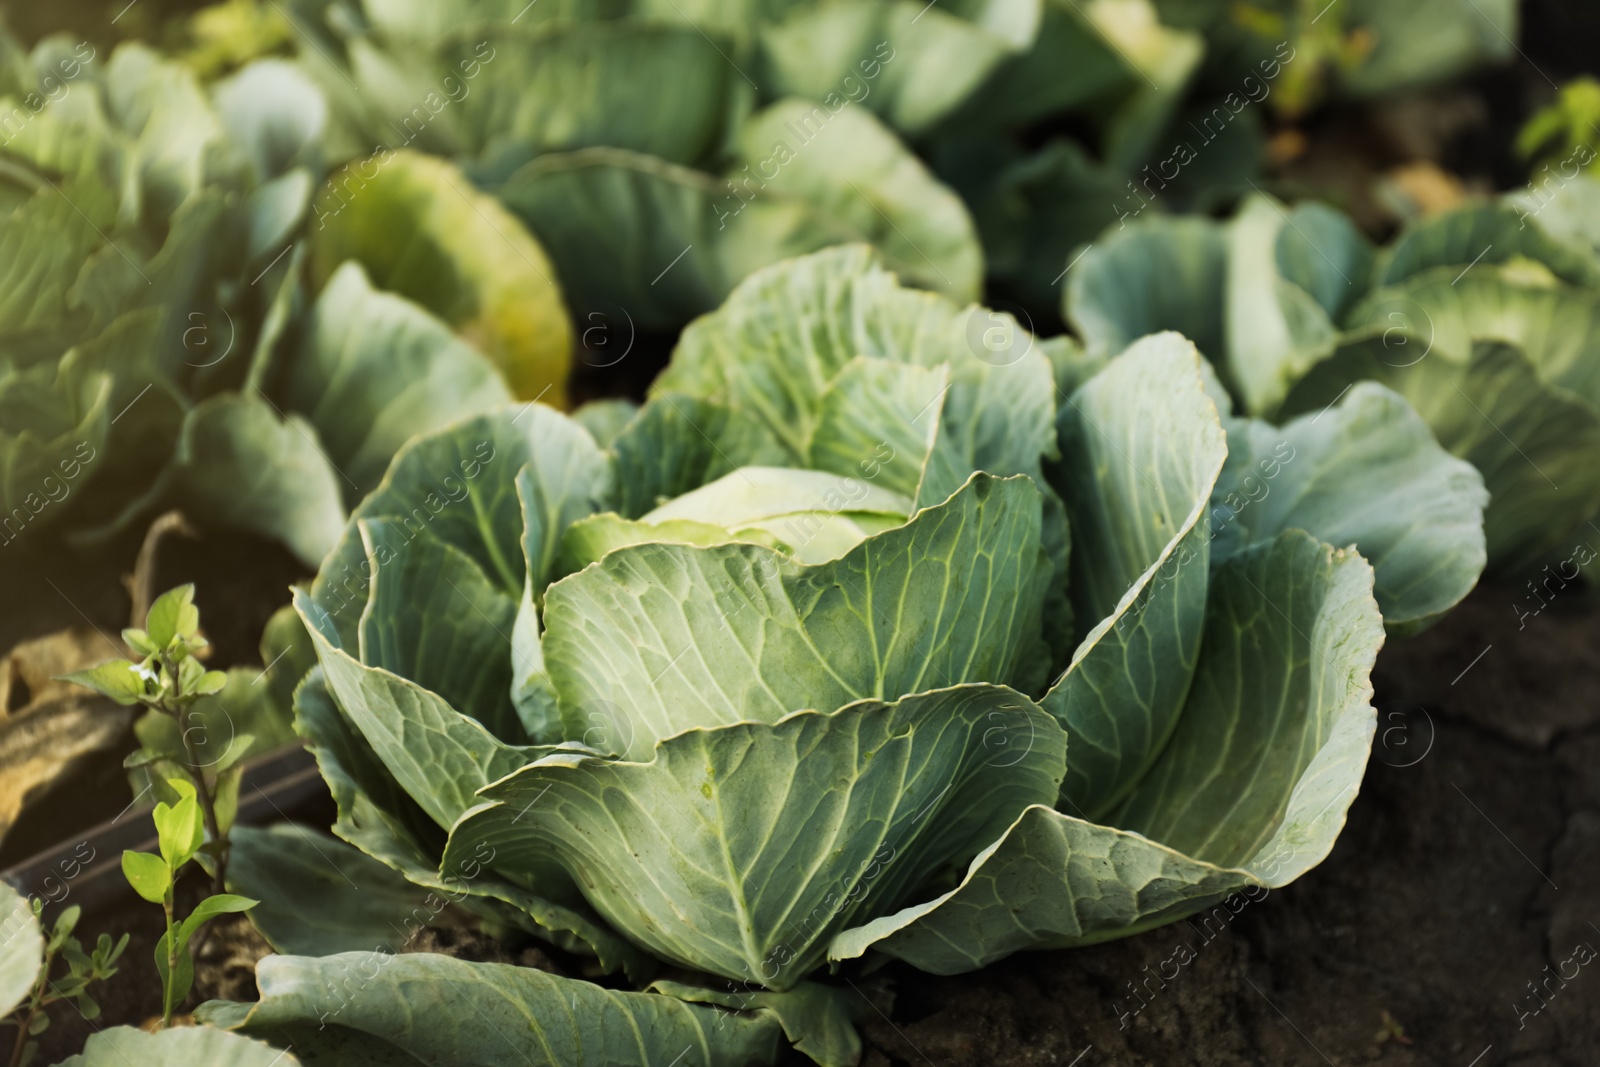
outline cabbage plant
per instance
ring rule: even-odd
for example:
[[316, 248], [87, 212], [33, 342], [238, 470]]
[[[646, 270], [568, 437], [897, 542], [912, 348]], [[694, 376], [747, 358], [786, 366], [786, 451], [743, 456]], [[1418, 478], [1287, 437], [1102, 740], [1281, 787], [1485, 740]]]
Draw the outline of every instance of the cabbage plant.
[[[321, 93], [292, 63], [261, 59], [208, 88], [181, 65], [135, 43], [106, 54], [62, 36], [45, 39], [28, 54], [0, 35], [0, 255], [7, 273], [0, 321], [0, 548], [55, 524], [81, 543], [99, 541], [167, 508], [278, 538], [313, 567], [340, 534], [348, 509], [374, 488], [395, 451], [410, 434], [525, 396], [562, 404], [572, 335], [549, 262], [521, 226], [444, 162], [391, 152], [381, 185], [337, 226], [316, 224], [311, 200], [323, 176], [328, 107]], [[426, 269], [433, 282], [428, 302], [403, 300], [407, 269]], [[363, 237], [377, 218], [404, 256]], [[406, 214], [383, 216], [398, 199]]]
[[[680, 4], [650, 0], [515, 3], [510, 0], [339, 0], [278, 8], [294, 22], [301, 66], [322, 87], [334, 108], [329, 147], [341, 159], [409, 149], [451, 159], [526, 224], [550, 253], [583, 327], [673, 333], [696, 314], [710, 310], [751, 270], [844, 241], [871, 241], [906, 278], [962, 301], [978, 297], [984, 260], [965, 206], [906, 145], [968, 99], [989, 72], [1027, 48], [1039, 29], [1040, 0], [1005, 0], [926, 7], [908, 0], [872, 0], [857, 4]], [[359, 198], [363, 182], [337, 179], [314, 209], [319, 218]]]
[[453, 159], [525, 221], [552, 254], [581, 319], [666, 333], [720, 302], [753, 269], [846, 240], [873, 242], [902, 277], [961, 301], [978, 298], [981, 279], [1035, 308], [1049, 304], [1062, 249], [1092, 238], [1116, 213], [1141, 211], [1147, 201], [1205, 209], [1260, 176], [1270, 113], [1295, 115], [1337, 91], [1372, 96], [1451, 77], [1478, 62], [1508, 57], [1518, 31], [1514, 0], [1433, 0], [1408, 6], [1353, 0], [1330, 10], [1309, 0], [961, 0], [930, 5], [912, 0], [681, 3], [676, 0], [440, 0], [297, 0], [271, 9], [291, 20], [300, 62], [334, 102], [336, 154], [342, 159], [405, 146]]
[[[895, 958], [941, 975], [971, 971], [1019, 950], [1089, 944], [1138, 932], [1292, 881], [1327, 856], [1360, 783], [1374, 728], [1369, 674], [1386, 629], [1420, 627], [1466, 594], [1483, 564], [1483, 482], [1470, 465], [1445, 453], [1400, 395], [1366, 383], [1322, 413], [1281, 427], [1218, 415], [1219, 387], [1190, 341], [1170, 333], [1142, 339], [1096, 368], [1062, 344], [1031, 339], [1006, 316], [902, 287], [869, 248], [848, 245], [760, 270], [687, 330], [647, 401], [619, 429], [613, 412], [513, 405], [413, 439], [355, 513], [310, 589], [295, 596], [319, 660], [296, 693], [297, 721], [338, 801], [337, 843], [276, 833], [235, 841], [236, 871], [283, 879], [285, 865], [339, 870], [263, 927], [287, 953], [261, 962], [258, 1004], [206, 1006], [204, 1019], [304, 1049], [392, 1048], [395, 1062], [492, 1063], [526, 1044], [563, 1063], [769, 1062], [782, 1035], [821, 1064], [857, 1059], [854, 980], [865, 958]], [[608, 984], [416, 953], [342, 952], [374, 934], [373, 911], [434, 898], [567, 950]]]
[[188, 73], [138, 45], [126, 45], [107, 58], [92, 45], [57, 36], [24, 53], [8, 38], [0, 39], [0, 114], [4, 128], [0, 196], [0, 241], [9, 276], [0, 317], [0, 403], [8, 414], [0, 443], [5, 543], [76, 511], [80, 525], [113, 520], [171, 456], [186, 416], [216, 377], [242, 367], [255, 336], [241, 336], [283, 275], [264, 276], [312, 189], [320, 96], [281, 64], [263, 64], [208, 98]]
[[1193, 339], [1246, 411], [1270, 418], [1318, 411], [1358, 381], [1378, 381], [1408, 398], [1447, 449], [1478, 466], [1493, 497], [1486, 521], [1491, 564], [1502, 572], [1536, 560], [1561, 546], [1600, 506], [1600, 258], [1584, 222], [1598, 186], [1574, 167], [1539, 187], [1497, 202], [1475, 203], [1410, 225], [1389, 247], [1375, 250], [1344, 215], [1316, 202], [1288, 207], [1263, 196], [1248, 198], [1230, 221], [1150, 216], [1107, 231], [1067, 275], [1064, 311], [1083, 339], [1089, 361], [1107, 358], [1144, 333], [1177, 328]]

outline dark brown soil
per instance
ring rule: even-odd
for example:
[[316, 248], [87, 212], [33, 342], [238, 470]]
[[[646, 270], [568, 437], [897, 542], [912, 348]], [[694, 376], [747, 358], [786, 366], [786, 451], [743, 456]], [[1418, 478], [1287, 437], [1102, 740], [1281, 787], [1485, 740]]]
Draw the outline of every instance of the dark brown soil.
[[[1577, 945], [1600, 947], [1600, 657], [1600, 603], [1574, 585], [1518, 630], [1516, 585], [1486, 584], [1436, 629], [1384, 649], [1377, 667], [1378, 736], [1367, 777], [1332, 857], [1296, 883], [1246, 908], [1212, 941], [1184, 923], [1093, 949], [1020, 955], [976, 975], [936, 979], [897, 965], [889, 974], [894, 1001], [889, 1017], [865, 1021], [869, 1065], [1140, 1067], [1263, 1067], [1383, 1063], [1401, 1067], [1589, 1067], [1600, 1062], [1600, 969], [1578, 964]], [[1144, 981], [1183, 944], [1198, 957], [1169, 982]]]

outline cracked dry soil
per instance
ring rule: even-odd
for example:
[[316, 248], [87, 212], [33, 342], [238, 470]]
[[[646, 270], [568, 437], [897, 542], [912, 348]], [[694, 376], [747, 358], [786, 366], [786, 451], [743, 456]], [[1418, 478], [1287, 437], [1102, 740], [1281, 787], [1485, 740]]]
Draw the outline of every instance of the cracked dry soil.
[[1388, 642], [1374, 673], [1379, 723], [1368, 773], [1333, 854], [1296, 883], [1242, 907], [1231, 923], [1198, 930], [1183, 923], [1089, 949], [1019, 955], [977, 974], [937, 979], [897, 964], [886, 973], [894, 1000], [888, 1014], [863, 1021], [869, 1067], [1006, 1067], [1047, 1064], [1065, 1067], [1263, 1067], [1381, 1063], [1395, 1067], [1590, 1067], [1600, 1063], [1600, 966], [1578, 962], [1600, 947], [1600, 601], [1594, 589], [1564, 589], [1538, 616], [1517, 617], [1535, 602], [1509, 583], [1486, 583], [1440, 625], [1416, 637]]

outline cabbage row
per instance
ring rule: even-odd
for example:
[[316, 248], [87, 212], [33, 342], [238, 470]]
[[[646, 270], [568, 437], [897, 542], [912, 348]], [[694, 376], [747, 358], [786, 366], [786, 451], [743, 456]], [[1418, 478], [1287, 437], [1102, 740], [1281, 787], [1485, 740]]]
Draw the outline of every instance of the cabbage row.
[[1319, 410], [1359, 382], [1376, 381], [1408, 398], [1446, 449], [1478, 467], [1493, 497], [1486, 518], [1490, 564], [1502, 572], [1539, 562], [1600, 511], [1600, 245], [1585, 224], [1600, 197], [1600, 182], [1576, 173], [1553, 188], [1462, 207], [1412, 224], [1390, 246], [1376, 250], [1343, 214], [1318, 203], [1285, 206], [1263, 195], [1248, 199], [1228, 221], [1152, 216], [1108, 231], [1067, 275], [1064, 312], [1083, 339], [1085, 360], [1103, 360], [1146, 332], [1173, 328], [1193, 339], [1249, 414], [1276, 419]]

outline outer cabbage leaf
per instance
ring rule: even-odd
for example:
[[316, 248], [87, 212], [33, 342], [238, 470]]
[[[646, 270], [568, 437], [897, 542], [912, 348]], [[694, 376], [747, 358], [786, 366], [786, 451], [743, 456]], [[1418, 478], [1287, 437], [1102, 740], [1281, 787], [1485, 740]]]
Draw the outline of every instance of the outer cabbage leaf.
[[[1156, 5], [1146, 0], [1045, 0], [1036, 38], [1023, 56], [1002, 64], [945, 126], [970, 130], [999, 126], [1019, 131], [1070, 112], [1093, 123], [1100, 136], [1096, 149], [1111, 173], [1130, 175], [1151, 158], [1199, 66], [1206, 47], [1198, 34], [1162, 24]], [[1124, 196], [1119, 178], [1113, 198]]]
[[1061, 408], [1059, 428], [1063, 458], [1055, 481], [1064, 500], [1075, 541], [1069, 590], [1076, 619], [1096, 621], [1074, 652], [1069, 667], [1042, 701], [1073, 737], [1073, 757], [1062, 796], [1070, 809], [1092, 819], [1116, 802], [1139, 780], [1171, 736], [1193, 676], [1206, 610], [1211, 536], [1203, 517], [1227, 450], [1215, 407], [1206, 393], [1195, 346], [1168, 332], [1139, 341], [1071, 396]]
[[1525, 214], [1508, 204], [1471, 205], [1425, 219], [1408, 228], [1385, 253], [1374, 281], [1377, 286], [1393, 286], [1433, 268], [1453, 267], [1456, 272], [1505, 264], [1517, 257], [1529, 258], [1546, 265], [1555, 276], [1572, 285], [1592, 288], [1600, 285], [1600, 264], [1592, 250], [1553, 236], [1542, 227], [1526, 225]]
[[563, 878], [541, 886], [542, 893], [554, 893], [559, 900], [514, 885], [498, 877], [485, 867], [492, 854], [475, 854], [446, 876], [438, 872], [445, 837], [441, 829], [395, 780], [370, 745], [339, 708], [325, 686], [320, 666], [311, 673], [296, 695], [296, 730], [306, 739], [338, 806], [334, 834], [436, 896], [426, 899], [431, 913], [447, 900], [500, 923], [522, 928], [569, 951], [595, 956], [606, 972], [624, 968], [635, 980], [647, 980], [654, 963], [595, 918]]
[[442, 826], [451, 823], [473, 790], [489, 779], [428, 782], [429, 772], [406, 748], [411, 731], [421, 731], [421, 746], [447, 766], [507, 773], [533, 750], [516, 747], [536, 736], [544, 740], [555, 713], [527, 694], [531, 675], [542, 675], [535, 610], [565, 526], [596, 509], [609, 492], [610, 461], [581, 426], [545, 406], [532, 404], [472, 419], [412, 442], [395, 460], [379, 491], [364, 502], [310, 592], [295, 597], [341, 705], [405, 788]]
[[[698, 29], [639, 21], [511, 23], [454, 33], [429, 49], [443, 69], [452, 73], [477, 68], [477, 77], [461, 80], [463, 96], [443, 109], [443, 117], [460, 132], [457, 150], [494, 160], [500, 153], [524, 160], [535, 154], [605, 146], [639, 152], [673, 163], [692, 164], [707, 158], [723, 144], [730, 120], [737, 114], [735, 98], [746, 87], [737, 70], [716, 51]], [[413, 105], [423, 100], [416, 94], [399, 99]]]
[[[1309, 292], [1281, 277], [1279, 251], [1284, 229], [1297, 236], [1294, 223], [1282, 206], [1263, 195], [1249, 198], [1226, 229], [1229, 249], [1225, 295], [1225, 351], [1213, 355], [1223, 363], [1249, 412], [1274, 411], [1294, 381], [1333, 350], [1337, 332], [1327, 310]], [[1356, 280], [1345, 275], [1337, 261], [1330, 259], [1324, 264], [1344, 280], [1348, 294], [1359, 292]]]
[[576, 523], [599, 512], [612, 495], [614, 462], [578, 423], [547, 409], [536, 408], [527, 433], [533, 443], [529, 463], [516, 473], [516, 493], [522, 517], [521, 547], [526, 577], [511, 636], [512, 670], [512, 697], [530, 740], [553, 741], [561, 737], [560, 715], [554, 688], [545, 669], [540, 633], [545, 588], [559, 572], [559, 554], [567, 532]]
[[544, 20], [594, 18], [617, 13], [618, 5], [607, 0], [559, 0], [529, 8], [510, 0], [363, 0], [362, 9], [371, 25], [387, 39], [434, 41], [464, 27], [487, 27], [494, 24], [508, 24], [526, 9], [517, 25], [536, 25]]
[[874, 475], [869, 483], [925, 504], [937, 503], [955, 490], [970, 472], [951, 435], [941, 432], [940, 422], [949, 385], [948, 366], [929, 368], [860, 356], [844, 366], [817, 400], [818, 419], [809, 444], [808, 465], [856, 484], [870, 471]]
[[891, 268], [910, 281], [963, 303], [978, 298], [982, 281], [982, 257], [972, 220], [958, 196], [935, 179], [915, 155], [869, 113], [849, 106], [837, 108], [788, 97], [751, 116], [739, 131], [733, 172], [735, 183], [746, 180], [753, 168], [758, 187], [805, 200], [877, 247]]
[[200, 403], [185, 418], [173, 460], [152, 492], [154, 498], [174, 503], [207, 520], [250, 529], [278, 538], [303, 562], [312, 566], [334, 546], [344, 522], [339, 476], [322, 447], [315, 428], [298, 414], [284, 417], [271, 403], [256, 395], [223, 393]]
[[396, 870], [404, 870], [403, 861], [435, 869], [444, 843], [444, 832], [386, 770], [373, 748], [335, 703], [320, 666], [314, 666], [295, 691], [295, 732], [306, 741], [335, 800], [337, 816], [332, 828], [335, 835]]
[[132, 138], [146, 211], [157, 217], [167, 217], [220, 170], [219, 156], [224, 137], [221, 121], [211, 108], [193, 73], [177, 63], [167, 62], [153, 50], [135, 41], [117, 47], [106, 67], [102, 81], [107, 109], [114, 122]]
[[1125, 76], [1130, 90], [1106, 119], [1104, 157], [1119, 172], [1130, 173], [1150, 159], [1199, 66], [1206, 48], [1200, 34], [1163, 25], [1151, 0], [1092, 0], [1074, 13], [1084, 18], [1131, 69]]
[[572, 418], [585, 428], [602, 447], [610, 448], [621, 432], [638, 413], [640, 405], [633, 400], [617, 397], [610, 397], [586, 401], [571, 412]]
[[316, 87], [299, 68], [282, 59], [268, 58], [251, 62], [235, 74], [217, 84], [213, 92], [217, 113], [231, 140], [248, 159], [258, 179], [272, 179], [303, 165], [317, 166], [322, 137], [328, 122], [328, 105]]
[[412, 537], [428, 533], [437, 540], [467, 554], [508, 596], [520, 594], [525, 574], [520, 554], [521, 514], [515, 495], [514, 474], [527, 460], [530, 443], [524, 431], [539, 421], [537, 415], [519, 424], [513, 409], [500, 409], [488, 414], [470, 417], [435, 432], [413, 438], [398, 451], [378, 487], [357, 506], [331, 554], [324, 560], [310, 591], [322, 618], [336, 630], [342, 647], [358, 649], [360, 616], [370, 597], [372, 573], [358, 523], [369, 518], [395, 518]]
[[398, 951], [414, 933], [405, 923], [431, 915], [429, 892], [414, 885], [382, 863], [347, 844], [305, 827], [287, 823], [265, 828], [238, 826], [231, 831], [227, 889], [261, 901], [250, 913], [250, 921], [278, 953], [319, 956], [351, 951]]
[[103, 373], [83, 373], [67, 362], [55, 367], [43, 365], [18, 373], [0, 361], [0, 469], [0, 529], [5, 543], [14, 540], [36, 519], [55, 520], [64, 509], [61, 505], [50, 511], [51, 503], [64, 503], [71, 491], [73, 478], [104, 453], [111, 414], [107, 409], [112, 393], [112, 379]]
[[455, 710], [439, 696], [417, 684], [381, 668], [366, 666], [330, 640], [330, 631], [324, 631], [315, 602], [297, 590], [294, 603], [314, 641], [327, 684], [342, 711], [357, 728], [396, 781], [440, 826], [448, 827], [473, 804], [475, 791], [541, 755], [540, 749], [509, 744], [496, 738], [483, 724]]
[[[1479, 266], [1467, 271], [1452, 266], [1417, 273], [1400, 285], [1374, 290], [1351, 312], [1349, 326], [1352, 330], [1381, 329], [1399, 324], [1412, 333], [1425, 335], [1425, 348], [1464, 362], [1470, 355], [1474, 340], [1501, 341], [1519, 346], [1544, 380], [1600, 404], [1600, 293], [1527, 277], [1512, 266], [1496, 268]], [[1410, 352], [1393, 358], [1394, 363], [1422, 357]]]
[[421, 308], [401, 298], [374, 290], [358, 264], [348, 263], [332, 275], [312, 308], [284, 383], [285, 401], [315, 425], [332, 463], [341, 472], [347, 503], [352, 505], [373, 489], [400, 446], [413, 435], [510, 401], [508, 388], [490, 362]]
[[627, 763], [576, 755], [546, 758], [483, 791], [492, 804], [470, 813], [454, 827], [445, 857], [493, 849], [495, 869], [516, 873], [553, 855], [565, 866], [599, 912], [657, 956], [728, 978], [753, 980], [778, 991], [792, 988], [824, 958], [828, 938], [854, 921], [899, 904], [948, 865], [958, 864], [1003, 830], [1022, 808], [1054, 798], [1064, 767], [1066, 736], [1035, 704], [1004, 686], [966, 685], [908, 696], [893, 703], [863, 701], [828, 715], [804, 711], [770, 724], [749, 722], [684, 733], [658, 744], [650, 763]]
[[1516, 211], [1520, 222], [1531, 221], [1554, 238], [1600, 254], [1600, 181], [1581, 171], [1569, 179], [1563, 174], [1559, 183], [1547, 178], [1534, 189], [1506, 194], [1503, 202]]
[[[541, 156], [511, 174], [496, 191], [550, 250], [575, 306], [616, 316], [620, 308], [638, 329], [675, 329], [694, 315], [714, 308], [743, 278], [781, 260], [837, 244], [882, 239], [896, 266], [915, 281], [965, 298], [975, 294], [982, 262], [972, 225], [958, 199], [928, 175], [916, 158], [868, 115], [822, 112], [814, 119], [804, 105], [790, 101], [764, 112], [741, 141], [744, 151], [722, 179], [650, 156], [614, 148], [592, 148]], [[826, 154], [811, 142], [838, 143]]]
[[[1527, 259], [1503, 266], [1445, 267], [1422, 271], [1396, 286], [1375, 290], [1350, 313], [1353, 356], [1342, 356], [1342, 364], [1360, 363], [1381, 380], [1405, 378], [1394, 384], [1430, 422], [1444, 446], [1481, 466], [1492, 498], [1488, 515], [1490, 556], [1495, 568], [1507, 569], [1561, 543], [1575, 526], [1596, 513], [1594, 463], [1569, 435], [1588, 436], [1586, 415], [1600, 406], [1600, 293], [1561, 284], [1543, 267]], [[1499, 351], [1484, 365], [1476, 351], [1483, 342], [1500, 342], [1517, 348], [1533, 373], [1527, 376], [1517, 357]], [[1558, 429], [1570, 438], [1558, 446], [1551, 434]], [[1542, 417], [1531, 406], [1535, 403], [1546, 408]]]
[[1024, 126], [1071, 110], [1093, 110], [1097, 103], [1124, 98], [1138, 77], [1128, 61], [1086, 15], [1082, 6], [1070, 5], [1060, 0], [1046, 0], [1041, 6], [1038, 30], [1026, 52], [999, 64], [948, 125], [975, 126], [984, 123], [1003, 123], [1008, 129]]
[[312, 270], [319, 285], [349, 258], [359, 261], [379, 288], [406, 297], [433, 312], [492, 361], [515, 397], [563, 407], [573, 339], [553, 265], [522, 225], [496, 199], [477, 191], [460, 171], [443, 160], [401, 150], [348, 166], [325, 185], [314, 208], [318, 220]]
[[359, 661], [367, 666], [386, 670], [417, 683], [488, 728], [492, 734], [514, 744], [528, 739], [511, 701], [511, 660], [506, 655], [518, 601], [495, 586], [466, 553], [425, 533], [417, 535], [393, 518], [371, 518], [358, 521], [372, 577], [368, 601], [360, 620]]
[[1173, 329], [1191, 340], [1210, 360], [1220, 360], [1226, 353], [1225, 319], [1228, 242], [1218, 226], [1202, 218], [1153, 216], [1120, 225], [1116, 233], [1092, 246], [1067, 275], [1063, 313], [1082, 338], [1090, 358], [1106, 358], [1122, 351], [1140, 336]]
[[1334, 318], [1367, 290], [1373, 254], [1360, 233], [1330, 209], [1311, 203], [1288, 209], [1267, 196], [1249, 197], [1235, 217], [1225, 225], [1200, 218], [1151, 217], [1124, 224], [1087, 252], [1068, 277], [1064, 310], [1084, 338], [1091, 357], [1114, 354], [1140, 335], [1173, 328], [1191, 338], [1250, 412], [1273, 413], [1294, 383], [1332, 351], [1339, 337]]
[[813, 982], [803, 982], [784, 993], [746, 987], [745, 992], [717, 990], [666, 980], [651, 983], [650, 990], [691, 1002], [716, 1004], [729, 1009], [770, 1011], [777, 1019], [794, 1048], [824, 1067], [853, 1067], [860, 1062], [862, 1044], [851, 1018], [857, 1013], [863, 1013], [867, 1002], [855, 991]]
[[286, 1050], [207, 1026], [177, 1028], [151, 1033], [129, 1026], [116, 1026], [97, 1031], [88, 1038], [84, 1051], [61, 1062], [57, 1067], [167, 1067], [175, 1063], [206, 1064], [210, 1067], [298, 1067], [303, 1061]]
[[1227, 420], [1228, 458], [1211, 501], [1217, 535], [1212, 560], [1218, 563], [1246, 545], [1269, 540], [1285, 529], [1299, 528], [1330, 544], [1354, 545], [1375, 567], [1375, 595], [1390, 633], [1406, 634], [1425, 627], [1464, 598], [1476, 582], [1487, 560], [1483, 514], [1490, 499], [1477, 468], [1440, 448], [1427, 424], [1402, 397], [1376, 382], [1357, 383], [1337, 406], [1277, 427], [1258, 420]]
[[643, 154], [612, 148], [592, 148], [541, 156], [516, 171], [495, 191], [549, 250], [577, 315], [596, 311], [618, 321], [620, 309], [634, 329], [673, 330], [694, 316], [713, 308], [746, 273], [779, 260], [852, 239], [852, 232], [806, 202], [752, 189], [739, 196], [725, 180]]
[[1287, 412], [1315, 412], [1334, 402], [1352, 382], [1371, 378], [1399, 392], [1427, 422], [1443, 447], [1479, 469], [1491, 498], [1484, 517], [1489, 565], [1502, 572], [1535, 560], [1600, 510], [1600, 469], [1591, 458], [1600, 453], [1600, 407], [1560, 386], [1544, 382], [1533, 363], [1514, 345], [1488, 341], [1473, 342], [1464, 360], [1440, 349], [1427, 350], [1428, 338], [1393, 327], [1349, 338], [1334, 356], [1317, 367], [1298, 385], [1284, 404]]
[[293, 956], [269, 956], [257, 966], [261, 1001], [243, 1008], [220, 1001], [202, 1005], [196, 1014], [203, 1020], [298, 1047], [321, 1049], [336, 1062], [390, 1056], [389, 1063], [498, 1067], [511, 1059], [586, 1067], [640, 1067], [671, 1062], [674, 1056], [709, 1067], [737, 1067], [774, 1061], [779, 1027], [772, 1016], [727, 1013], [656, 994], [619, 992], [525, 967], [464, 961], [432, 954], [347, 953], [318, 959]]
[[614, 461], [579, 423], [545, 407], [532, 407], [514, 417], [514, 423], [520, 423], [527, 440], [527, 462], [516, 470], [516, 490], [521, 518], [521, 549], [531, 597], [541, 604], [545, 587], [557, 576], [557, 558], [563, 534], [572, 524], [601, 510], [614, 496]]
[[1369, 674], [1383, 635], [1369, 567], [1354, 551], [1332, 549], [1300, 531], [1289, 531], [1218, 566], [1213, 582], [1199, 666], [1179, 728], [1151, 771], [1102, 826], [1034, 805], [1003, 836], [975, 859], [960, 886], [942, 896], [839, 934], [829, 948], [831, 959], [853, 958], [870, 947], [937, 974], [970, 971], [1021, 949], [1088, 944], [1130, 934], [1211, 907], [1232, 894], [1285, 885], [1327, 856], [1359, 785], [1375, 725]]
[[1276, 243], [1276, 269], [1283, 279], [1308, 293], [1334, 322], [1341, 321], [1348, 308], [1363, 295], [1373, 282], [1376, 253], [1366, 238], [1348, 217], [1327, 205], [1315, 202], [1304, 202], [1285, 209], [1284, 226], [1278, 231]]
[[[363, 518], [391, 517], [401, 521], [412, 536], [425, 532], [466, 553], [499, 588], [514, 596], [522, 591], [527, 570], [523, 555], [524, 515], [517, 495], [516, 476], [527, 464], [549, 452], [554, 457], [581, 450], [588, 435], [560, 413], [537, 403], [500, 407], [410, 439], [395, 456], [380, 485], [354, 510], [335, 555], [326, 560], [312, 589], [313, 598], [335, 619], [344, 645], [355, 648], [356, 619], [367, 600], [370, 575], [360, 563], [366, 558], [356, 523]], [[603, 499], [608, 491], [607, 480], [600, 478], [585, 489]], [[599, 452], [589, 441], [588, 451]]]
[[662, 391], [645, 403], [631, 422], [617, 436], [612, 446], [617, 462], [617, 510], [625, 517], [636, 518], [682, 495], [716, 480], [742, 465], [781, 465], [792, 462], [790, 454], [759, 425], [740, 418], [721, 401]]
[[784, 16], [761, 27], [758, 79], [771, 94], [809, 97], [837, 110], [855, 102], [911, 136], [922, 133], [965, 101], [994, 72], [1031, 43], [1038, 30], [1043, 5], [1037, 0], [979, 0], [927, 8], [911, 0], [870, 0], [861, 4], [821, 3], [790, 5]]
[[264, 183], [251, 192], [248, 205], [249, 227], [246, 260], [252, 264], [265, 264], [268, 270], [275, 265], [272, 258], [289, 243], [305, 218], [314, 182], [309, 172], [303, 168], [298, 168], [282, 176]]

